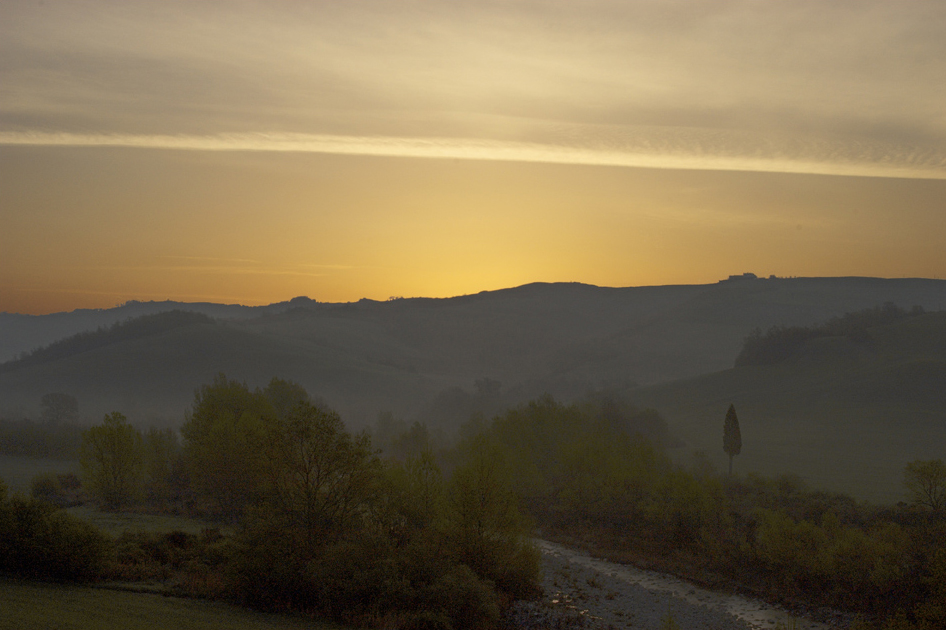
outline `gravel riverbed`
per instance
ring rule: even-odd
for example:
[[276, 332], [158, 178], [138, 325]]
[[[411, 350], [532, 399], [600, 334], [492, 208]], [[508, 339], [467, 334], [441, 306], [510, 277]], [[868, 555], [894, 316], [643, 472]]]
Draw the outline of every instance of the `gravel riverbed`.
[[587, 628], [592, 630], [623, 629], [660, 630], [669, 616], [680, 630], [773, 630], [779, 626], [799, 630], [828, 630], [834, 626], [791, 616], [788, 612], [766, 603], [741, 596], [709, 591], [672, 576], [594, 558], [584, 553], [545, 541], [536, 541], [543, 555], [544, 597], [541, 603], [521, 606], [515, 613], [515, 626], [525, 629]]

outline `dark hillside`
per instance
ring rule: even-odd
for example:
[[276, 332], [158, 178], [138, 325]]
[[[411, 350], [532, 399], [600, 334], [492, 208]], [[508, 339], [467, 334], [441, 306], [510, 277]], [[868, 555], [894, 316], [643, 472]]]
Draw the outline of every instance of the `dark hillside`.
[[178, 310], [143, 316], [123, 322], [113, 324], [110, 328], [100, 328], [91, 332], [83, 332], [52, 343], [45, 347], [37, 349], [21, 358], [0, 364], [0, 372], [11, 371], [34, 365], [38, 365], [66, 358], [110, 345], [164, 334], [178, 328], [199, 324], [211, 324], [214, 320], [204, 314]]
[[908, 309], [917, 303], [929, 311], [946, 307], [946, 282], [929, 280], [891, 280], [856, 278], [736, 279], [710, 285], [608, 288], [577, 284], [537, 284], [446, 299], [417, 298], [332, 304], [300, 298], [266, 308], [220, 307], [225, 313], [238, 314], [134, 339], [109, 338], [108, 344], [64, 357], [37, 353], [30, 363], [11, 363], [0, 374], [0, 412], [36, 415], [41, 395], [59, 390], [77, 397], [83, 417], [96, 420], [104, 413], [119, 409], [138, 422], [148, 422], [152, 416], [177, 424], [198, 387], [220, 372], [257, 388], [274, 376], [294, 380], [332, 405], [356, 428], [374, 422], [379, 411], [388, 410], [403, 418], [455, 425], [468, 414], [477, 379], [500, 383], [491, 389], [490, 411], [529, 400], [547, 392], [566, 402], [602, 388], [620, 389], [686, 378], [729, 368], [751, 330], [782, 326], [809, 326], [849, 312], [892, 302]]
[[199, 313], [215, 318], [228, 319], [243, 319], [260, 316], [267, 313], [283, 312], [295, 306], [304, 305], [309, 306], [315, 303], [307, 298], [296, 298], [291, 301], [256, 307], [208, 303], [186, 303], [169, 301], [157, 302], [129, 301], [117, 307], [108, 309], [85, 309], [39, 316], [0, 312], [0, 363], [9, 361], [22, 355], [79, 333], [95, 331], [134, 318], [177, 310]]
[[729, 404], [735, 404], [741, 422], [743, 450], [736, 460], [736, 470], [774, 474], [796, 472], [814, 485], [849, 492], [862, 497], [895, 501], [901, 498], [902, 469], [909, 460], [946, 457], [946, 312], [908, 314], [883, 325], [866, 327], [860, 334], [820, 334], [802, 341], [794, 351], [777, 362], [759, 365], [745, 365], [692, 379], [645, 388], [632, 393], [637, 404], [657, 407], [665, 414], [674, 433], [689, 443], [679, 457], [694, 449], [703, 450], [722, 467], [722, 421]]

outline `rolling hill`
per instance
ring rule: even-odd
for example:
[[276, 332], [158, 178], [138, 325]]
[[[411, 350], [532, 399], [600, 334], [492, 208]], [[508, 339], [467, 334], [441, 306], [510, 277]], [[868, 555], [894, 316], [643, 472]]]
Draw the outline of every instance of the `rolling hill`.
[[739, 415], [743, 440], [743, 451], [736, 459], [736, 470], [777, 474], [794, 472], [816, 487], [828, 488], [889, 502], [901, 499], [903, 465], [914, 459], [946, 458], [946, 311], [913, 315], [888, 324], [866, 328], [866, 333], [819, 336], [806, 340], [796, 352], [769, 364], [740, 366], [710, 374], [635, 390], [629, 395], [638, 404], [661, 409], [676, 434], [684, 437], [688, 445], [676, 454], [682, 462], [692, 450], [704, 450], [723, 470], [722, 434], [724, 417], [729, 404], [734, 404]]
[[[0, 413], [15, 417], [37, 415], [42, 394], [61, 391], [78, 397], [81, 416], [92, 422], [117, 409], [136, 423], [177, 426], [182, 420], [197, 388], [222, 372], [255, 388], [276, 376], [296, 381], [337, 409], [354, 429], [374, 421], [381, 410], [453, 429], [477, 400], [476, 379], [502, 383], [483, 409], [488, 413], [548, 392], [565, 402], [597, 387], [632, 392], [641, 403], [664, 411], [678, 437], [712, 455], [720, 448], [721, 417], [732, 398], [743, 419], [746, 449], [737, 461], [737, 469], [793, 469], [819, 481], [818, 469], [796, 466], [795, 442], [808, 434], [820, 453], [828, 438], [843, 441], [849, 428], [818, 433], [793, 427], [846, 422], [825, 414], [812, 421], [787, 388], [778, 395], [786, 412], [755, 421], [770, 394], [761, 394], [767, 370], [729, 371], [745, 337], [755, 328], [813, 324], [841, 314], [889, 302], [935, 310], [946, 308], [946, 281], [916, 279], [828, 278], [756, 279], [741, 277], [709, 285], [607, 288], [578, 284], [537, 284], [446, 299], [418, 298], [333, 304], [301, 298], [268, 307], [140, 303], [148, 318], [172, 309], [202, 313], [208, 317], [178, 318], [176, 325], [122, 324], [118, 313], [103, 312], [113, 323], [86, 327], [84, 336], [54, 343], [64, 324], [81, 327], [66, 314], [36, 317], [11, 330], [0, 318], [0, 340], [9, 347], [18, 331], [28, 327], [47, 349], [0, 365]], [[834, 362], [815, 363], [819, 377], [792, 376], [797, 388], [816, 388], [837, 380]], [[859, 402], [861, 394], [838, 398], [844, 387], [864, 390], [842, 379], [837, 390], [824, 390], [825, 409]], [[903, 366], [899, 372], [872, 372], [879, 384], [889, 377], [916, 381], [915, 366]], [[932, 422], [944, 405], [930, 398], [931, 413], [903, 420], [915, 424]], [[902, 457], [912, 456], [915, 441], [901, 448]], [[773, 448], [792, 447], [762, 455], [765, 439]], [[873, 443], [890, 442], [889, 430], [886, 438], [879, 433]], [[865, 459], [874, 451], [854, 448]], [[872, 432], [886, 425], [871, 422]], [[806, 389], [803, 398], [818, 398]]]

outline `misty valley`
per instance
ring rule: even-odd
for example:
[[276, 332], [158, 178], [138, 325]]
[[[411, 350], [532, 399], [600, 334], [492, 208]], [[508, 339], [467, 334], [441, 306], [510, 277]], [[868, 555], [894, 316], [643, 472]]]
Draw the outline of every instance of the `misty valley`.
[[617, 289], [578, 284], [537, 284], [452, 298], [322, 303], [306, 298], [260, 307], [174, 302], [131, 302], [117, 308], [37, 316], [0, 314], [0, 626], [93, 628], [96, 611], [112, 611], [129, 628], [177, 627], [302, 628], [849, 628], [863, 630], [929, 630], [946, 627], [946, 280], [758, 277], [746, 274], [712, 284]]

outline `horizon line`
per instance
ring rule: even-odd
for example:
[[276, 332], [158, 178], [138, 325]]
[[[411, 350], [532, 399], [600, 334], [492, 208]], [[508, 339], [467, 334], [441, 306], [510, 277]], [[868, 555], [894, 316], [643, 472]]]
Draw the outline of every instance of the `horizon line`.
[[150, 299], [130, 298], [109, 307], [76, 308], [70, 311], [58, 311], [36, 314], [0, 311], [0, 316], [7, 315], [29, 317], [69, 314], [82, 311], [106, 311], [120, 308], [133, 304], [162, 304], [201, 305], [237, 307], [254, 309], [286, 304], [300, 298], [324, 305], [339, 305], [354, 304], [365, 301], [380, 303], [407, 300], [446, 300], [519, 289], [535, 285], [579, 285], [587, 287], [603, 289], [626, 289], [645, 288], [713, 286], [729, 282], [788, 280], [915, 280], [942, 282], [946, 281], [937, 277], [908, 276], [894, 277], [847, 275], [841, 276], [777, 276], [773, 274], [768, 276], [742, 273], [732, 275], [713, 282], [617, 286], [597, 285], [592, 283], [577, 281], [534, 281], [512, 286], [442, 297], [420, 296], [391, 296], [385, 299], [362, 297], [357, 300], [346, 302], [324, 302], [306, 295], [300, 295], [274, 302], [254, 304], [246, 304], [238, 302], [214, 302], [203, 300], [188, 302], [170, 298], [160, 299]]

